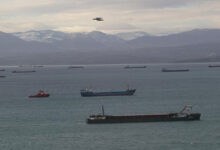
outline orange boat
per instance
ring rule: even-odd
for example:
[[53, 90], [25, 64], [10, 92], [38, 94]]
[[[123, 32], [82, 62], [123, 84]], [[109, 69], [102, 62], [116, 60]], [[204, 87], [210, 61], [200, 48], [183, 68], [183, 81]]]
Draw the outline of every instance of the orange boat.
[[34, 95], [30, 95], [29, 98], [43, 98], [51, 96], [49, 95], [51, 94], [46, 93], [42, 90], [41, 90], [37, 93], [39, 94]]

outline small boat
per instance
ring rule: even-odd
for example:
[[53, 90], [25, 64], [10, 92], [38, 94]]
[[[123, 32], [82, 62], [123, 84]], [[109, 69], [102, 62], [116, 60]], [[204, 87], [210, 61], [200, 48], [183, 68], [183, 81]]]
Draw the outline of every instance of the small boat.
[[148, 122], [157, 122], [176, 121], [189, 121], [200, 120], [201, 113], [191, 113], [188, 111], [192, 110], [192, 106], [188, 106], [187, 104], [181, 111], [176, 113], [160, 114], [139, 115], [135, 115], [119, 116], [105, 115], [104, 111], [104, 107], [102, 105], [102, 115], [92, 115], [86, 120], [88, 124], [94, 124], [111, 123], [129, 123]]
[[220, 67], [220, 65], [209, 65], [208, 67], [212, 68], [219, 67]]
[[5, 69], [0, 69], [0, 71], [5, 71]]
[[188, 72], [190, 70], [188, 69], [172, 69], [162, 68], [162, 70], [160, 71], [165, 72]]
[[29, 98], [43, 98], [51, 96], [49, 95], [51, 94], [46, 93], [42, 90], [41, 90], [37, 93], [39, 94], [34, 95], [30, 95]]
[[123, 68], [128, 69], [141, 68], [146, 68], [146, 66], [128, 66], [130, 65], [126, 66]]
[[75, 69], [84, 68], [84, 66], [70, 66], [67, 68], [71, 69]]
[[32, 73], [37, 71], [34, 70], [22, 71], [20, 71], [14, 70], [16, 71], [12, 71], [12, 73]]
[[82, 97], [87, 97], [102, 96], [130, 96], [134, 94], [136, 90], [137, 89], [130, 89], [129, 85], [125, 91], [116, 91], [100, 92], [93, 92], [91, 88], [82, 89], [80, 92]]
[[1, 75], [0, 74], [0, 78], [5, 78], [7, 76]]

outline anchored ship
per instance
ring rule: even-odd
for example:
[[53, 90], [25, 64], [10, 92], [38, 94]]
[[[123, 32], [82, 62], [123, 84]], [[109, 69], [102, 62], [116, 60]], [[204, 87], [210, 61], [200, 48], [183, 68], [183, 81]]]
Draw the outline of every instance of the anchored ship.
[[82, 97], [87, 97], [102, 96], [130, 96], [134, 94], [136, 90], [137, 89], [132, 89], [128, 86], [126, 90], [124, 91], [117, 91], [101, 92], [92, 92], [94, 91], [90, 88], [82, 89], [80, 92]]
[[12, 71], [12, 73], [28, 73], [37, 72], [34, 70], [22, 71], [18, 71], [14, 70], [16, 71]]
[[75, 69], [84, 68], [84, 66], [70, 66], [67, 68], [71, 69]]
[[200, 120], [201, 113], [190, 113], [191, 109], [192, 111], [192, 106], [190, 106], [186, 105], [181, 111], [176, 113], [160, 114], [142, 115], [134, 115], [120, 116], [116, 116], [106, 115], [105, 116], [103, 104], [102, 107], [102, 115], [92, 115], [86, 120], [88, 124], [94, 124], [113, 123], [126, 123], [145, 122], [157, 122], [176, 121], [189, 121]]
[[162, 68], [162, 70], [160, 71], [165, 72], [188, 72], [190, 70], [188, 69], [170, 69]]
[[130, 65], [126, 66], [123, 68], [127, 69], [140, 68], [146, 68], [146, 66], [128, 66]]
[[220, 65], [209, 65], [208, 67], [212, 68], [216, 67], [220, 67]]

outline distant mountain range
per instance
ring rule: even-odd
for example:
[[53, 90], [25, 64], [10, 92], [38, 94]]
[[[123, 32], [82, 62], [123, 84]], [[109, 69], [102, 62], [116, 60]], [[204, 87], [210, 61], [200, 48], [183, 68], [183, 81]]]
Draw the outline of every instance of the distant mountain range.
[[112, 34], [107, 34], [97, 31], [86, 33], [67, 33], [49, 30], [39, 31], [34, 31], [11, 33], [6, 33], [0, 32], [0, 65], [34, 64], [87, 64], [132, 63], [166, 62], [195, 62], [220, 61], [220, 29], [198, 29], [195, 30], [179, 33], [163, 36], [155, 36], [142, 32], [135, 32]]
[[95, 31], [87, 33], [85, 32], [67, 33], [56, 31], [48, 30], [45, 30], [41, 31], [32, 31], [22, 32], [12, 33], [13, 35], [22, 39], [26, 41], [34, 41], [51, 43], [51, 42], [68, 39], [85, 38], [91, 38], [93, 39], [102, 41], [102, 40], [106, 41], [107, 40], [121, 40], [119, 39], [126, 40], [131, 40], [135, 39], [139, 37], [147, 36], [148, 34], [144, 32], [132, 32], [120, 33], [113, 35], [108, 35], [101, 32]]

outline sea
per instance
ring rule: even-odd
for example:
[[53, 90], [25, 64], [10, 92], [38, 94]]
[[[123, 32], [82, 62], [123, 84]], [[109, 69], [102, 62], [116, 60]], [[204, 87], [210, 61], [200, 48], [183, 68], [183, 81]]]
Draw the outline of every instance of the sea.
[[[220, 68], [209, 68], [207, 63], [183, 63], [171, 64], [141, 64], [147, 66], [147, 68], [137, 69], [124, 69], [124, 65], [120, 64], [116, 65], [86, 65], [82, 68], [68, 69], [68, 65], [35, 67], [27, 66], [0, 66], [7, 71], [1, 71], [0, 75], [5, 75], [7, 78], [0, 78], [0, 149], [3, 150], [220, 150]], [[99, 124], [87, 125], [86, 120], [91, 114], [101, 114], [101, 105], [104, 105], [105, 113], [110, 115], [158, 114], [162, 113], [179, 112], [186, 105], [193, 105], [192, 112], [196, 112], [201, 113], [201, 121], [177, 122], [126, 123], [122, 124]], [[81, 89], [90, 87], [95, 91], [117, 91], [125, 90], [127, 85], [137, 90], [133, 96], [91, 97], [81, 97], [80, 92]], [[37, 94], [39, 90], [43, 90], [51, 95], [49, 98], [28, 98], [29, 95]], [[161, 68], [176, 69], [190, 69], [190, 72], [161, 72]], [[11, 73], [15, 70], [33, 70], [37, 71], [33, 73]]]

